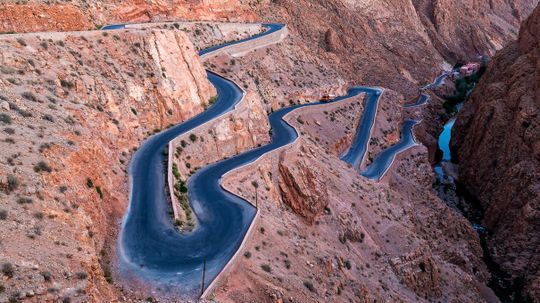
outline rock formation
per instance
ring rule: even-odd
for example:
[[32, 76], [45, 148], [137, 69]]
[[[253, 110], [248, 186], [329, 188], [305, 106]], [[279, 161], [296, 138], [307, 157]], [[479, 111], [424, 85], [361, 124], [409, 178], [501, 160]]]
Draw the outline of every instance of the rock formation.
[[540, 255], [538, 250], [540, 246], [540, 188], [540, 75], [540, 8], [537, 8], [528, 20], [523, 24], [518, 41], [510, 44], [494, 57], [480, 83], [469, 101], [467, 101], [454, 126], [452, 146], [458, 156], [460, 181], [478, 198], [485, 211], [484, 222], [486, 226], [492, 233], [488, 243], [493, 258], [514, 280], [515, 287], [524, 284], [524, 295], [537, 300], [540, 296]]
[[318, 173], [311, 168], [306, 159], [290, 159], [285, 153], [281, 153], [279, 161], [279, 185], [282, 201], [291, 207], [293, 211], [297, 213], [305, 219], [311, 225], [317, 216], [323, 212], [329, 201], [327, 185], [316, 177]]

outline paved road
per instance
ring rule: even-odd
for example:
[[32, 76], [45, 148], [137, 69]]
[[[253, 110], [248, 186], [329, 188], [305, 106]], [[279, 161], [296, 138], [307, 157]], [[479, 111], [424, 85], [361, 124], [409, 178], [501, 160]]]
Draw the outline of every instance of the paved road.
[[366, 156], [372, 129], [375, 122], [379, 100], [382, 94], [382, 89], [373, 87], [355, 87], [354, 89], [359, 93], [364, 92], [366, 93], [366, 97], [364, 105], [364, 111], [358, 125], [355, 136], [348, 151], [340, 159], [359, 169]]
[[402, 126], [401, 134], [401, 138], [399, 142], [385, 149], [377, 155], [371, 164], [360, 174], [370, 179], [379, 181], [389, 169], [395, 159], [396, 155], [400, 153], [417, 144], [414, 138], [412, 130], [415, 125], [419, 123], [418, 121], [410, 120], [406, 120]]
[[[133, 156], [129, 170], [131, 191], [129, 207], [123, 221], [119, 239], [120, 269], [125, 276], [133, 276], [153, 284], [170, 293], [183, 297], [197, 297], [200, 293], [203, 261], [207, 259], [206, 286], [210, 283], [222, 269], [238, 248], [255, 214], [255, 209], [247, 202], [223, 190], [219, 184], [219, 179], [223, 173], [289, 141], [294, 137], [290, 129], [280, 124], [278, 116], [286, 111], [277, 112], [270, 118], [274, 129], [274, 139], [270, 145], [202, 169], [188, 181], [189, 199], [198, 220], [197, 228], [190, 234], [177, 233], [169, 215], [170, 203], [165, 191], [165, 157], [163, 153], [171, 140], [233, 109], [242, 97], [242, 91], [234, 83], [208, 71], [208, 78], [218, 91], [218, 98], [212, 106], [198, 116], [148, 138]], [[280, 29], [282, 25], [272, 24], [264, 34], [268, 34]], [[122, 29], [123, 25], [106, 26], [104, 29]], [[234, 43], [239, 43], [257, 38], [262, 34]], [[226, 45], [212, 47], [213, 52]]]
[[440, 86], [443, 84], [445, 79], [449, 76], [449, 72], [445, 71], [443, 71], [433, 82], [421, 88], [421, 90], [425, 90], [439, 87]]
[[422, 93], [415, 103], [409, 104], [404, 105], [405, 108], [409, 108], [416, 107], [426, 104], [427, 104], [430, 98], [430, 96], [426, 94]]

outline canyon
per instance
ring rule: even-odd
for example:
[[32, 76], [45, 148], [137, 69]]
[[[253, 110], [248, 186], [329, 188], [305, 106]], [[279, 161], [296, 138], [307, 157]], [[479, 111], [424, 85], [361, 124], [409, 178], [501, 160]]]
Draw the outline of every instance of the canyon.
[[540, 136], [538, 115], [540, 110], [540, 77], [538, 71], [540, 60], [540, 9], [537, 8], [528, 20], [524, 22], [517, 41], [511, 43], [493, 58], [484, 77], [471, 97], [466, 103], [455, 124], [455, 134], [452, 139], [452, 149], [456, 152], [459, 165], [459, 179], [477, 197], [484, 211], [484, 224], [492, 233], [488, 240], [488, 245], [495, 261], [505, 272], [509, 273], [514, 287], [521, 288], [523, 300], [540, 298], [539, 264], [538, 251], [540, 240], [538, 234], [540, 193], [538, 187], [540, 180]]
[[[439, 198], [433, 188], [438, 133], [448, 116], [441, 104], [454, 91], [453, 82], [426, 92], [431, 97], [426, 105], [403, 108], [418, 97], [420, 88], [457, 62], [494, 54], [490, 67], [458, 118], [452, 143], [459, 162], [459, 181], [478, 197], [485, 211], [484, 222], [493, 234], [487, 243], [495, 261], [517, 281], [522, 281], [524, 291], [533, 301], [538, 299], [537, 221], [538, 149], [538, 108], [538, 8], [518, 32], [519, 26], [535, 8], [538, 1], [468, 1], [464, 8], [459, 1], [386, 1], [310, 0], [249, 1], [245, 0], [201, 1], [156, 0], [146, 1], [28, 1], [22, 4], [12, 1], [0, 4], [0, 32], [43, 32], [1, 36], [0, 76], [1, 138], [0, 180], [1, 262], [4, 269], [0, 283], [0, 301], [57, 302], [107, 302], [174, 301], [178, 299], [122, 273], [118, 267], [117, 236], [130, 200], [129, 162], [137, 149], [154, 134], [198, 115], [211, 106], [217, 93], [205, 74], [205, 68], [234, 81], [247, 93], [236, 109], [173, 140], [174, 163], [185, 181], [202, 167], [269, 143], [272, 134], [267, 115], [287, 106], [315, 102], [325, 95], [342, 95], [355, 84], [384, 87], [363, 168], [371, 164], [379, 153], [399, 141], [403, 120], [422, 120], [413, 130], [419, 144], [401, 153], [379, 183], [360, 176], [357, 170], [339, 159], [348, 150], [365, 107], [363, 95], [339, 102], [299, 108], [285, 118], [299, 133], [298, 140], [224, 176], [221, 186], [258, 207], [258, 217], [238, 256], [203, 301], [232, 302], [364, 302], [387, 301], [420, 302], [497, 302], [489, 285], [490, 276], [479, 236], [466, 218]], [[281, 41], [248, 52], [199, 58], [197, 51], [225, 42], [242, 39], [262, 32], [261, 24], [244, 22], [285, 23], [290, 34]], [[87, 31], [108, 24], [138, 22], [125, 30]]]

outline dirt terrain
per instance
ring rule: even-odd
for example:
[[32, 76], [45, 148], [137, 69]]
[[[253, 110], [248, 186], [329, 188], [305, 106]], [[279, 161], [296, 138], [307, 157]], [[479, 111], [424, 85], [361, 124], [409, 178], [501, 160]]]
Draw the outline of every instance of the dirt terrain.
[[[282, 42], [237, 58], [221, 55], [202, 62], [195, 51], [221, 42], [243, 38], [261, 30], [259, 25], [233, 26], [217, 23], [185, 25], [172, 23], [126, 31], [0, 36], [0, 266], [0, 302], [139, 302], [153, 296], [137, 285], [131, 289], [115, 275], [115, 236], [127, 206], [129, 189], [127, 169], [132, 152], [151, 134], [202, 112], [212, 101], [215, 91], [206, 78], [204, 68], [212, 69], [237, 82], [248, 94], [237, 110], [195, 131], [196, 143], [188, 137], [177, 139], [188, 143], [175, 160], [183, 175], [188, 177], [192, 170], [269, 141], [266, 114], [290, 104], [311, 102], [326, 94], [342, 95], [351, 85], [376, 85], [387, 88], [380, 105], [366, 164], [381, 150], [397, 141], [403, 118], [424, 118], [416, 133], [423, 144], [401, 155], [381, 183], [369, 182], [338, 158], [348, 146], [363, 108], [362, 96], [341, 104], [304, 109], [288, 117], [302, 135], [296, 144], [268, 155], [224, 180], [226, 187], [253, 202], [256, 195], [261, 214], [255, 235], [249, 239], [239, 261], [214, 293], [218, 302], [363, 302], [386, 301], [423, 302], [482, 302], [493, 295], [485, 286], [489, 277], [477, 234], [463, 216], [446, 206], [432, 189], [434, 144], [444, 118], [441, 100], [433, 94], [433, 102], [423, 108], [404, 110], [401, 106], [414, 100], [420, 88], [457, 61], [495, 52], [517, 37], [519, 24], [528, 16], [538, 1], [470, 1], [465, 10], [459, 1], [433, 1], [265, 0], [181, 1], [177, 0], [89, 1], [5, 1], [0, 4], [0, 32], [23, 32], [89, 30], [111, 23], [174, 20], [260, 21], [286, 23], [291, 34]], [[514, 230], [534, 228], [534, 192], [535, 175], [529, 175], [530, 185], [516, 201], [519, 210], [500, 225], [494, 220], [508, 208], [499, 202], [485, 216], [496, 235], [490, 243], [499, 250], [502, 264], [516, 248], [527, 253], [514, 257], [515, 277], [524, 277], [531, 296], [538, 297], [534, 266], [527, 267], [526, 258], [536, 255], [519, 241], [502, 241]], [[531, 70], [512, 94], [504, 97], [514, 78], [496, 85], [480, 84], [479, 91], [519, 102], [522, 91], [534, 91], [537, 42], [537, 18], [531, 18], [518, 43], [505, 47], [492, 66], [493, 74], [507, 68]], [[526, 175], [520, 167], [533, 167], [537, 148], [534, 138], [534, 96], [530, 94], [520, 115], [515, 105], [493, 104], [508, 117], [520, 116], [518, 125], [507, 130], [524, 130], [510, 146], [521, 146], [501, 155], [497, 163], [509, 163], [505, 172], [511, 178]], [[466, 129], [482, 102], [477, 91], [459, 127]], [[459, 149], [474, 160], [472, 134]], [[495, 187], [478, 187], [477, 194], [488, 202]], [[482, 174], [494, 175], [487, 160], [479, 160]], [[506, 186], [505, 196], [514, 194], [507, 188], [522, 188], [520, 184]], [[518, 225], [520, 212], [532, 219]], [[484, 156], [494, 147], [484, 141]], [[521, 162], [508, 161], [517, 153]], [[471, 184], [485, 182], [469, 177]], [[257, 196], [252, 181], [259, 183]], [[496, 187], [500, 179], [489, 181]]]

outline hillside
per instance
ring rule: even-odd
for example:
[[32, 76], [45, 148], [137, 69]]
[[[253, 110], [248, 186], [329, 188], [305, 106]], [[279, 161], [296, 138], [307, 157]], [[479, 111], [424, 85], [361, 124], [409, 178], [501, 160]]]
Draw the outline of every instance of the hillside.
[[455, 135], [453, 139], [453, 147], [457, 153], [460, 166], [460, 179], [478, 198], [485, 211], [484, 222], [492, 234], [488, 243], [494, 259], [503, 269], [510, 274], [516, 287], [524, 287], [524, 296], [538, 299], [540, 295], [539, 267], [540, 261], [538, 250], [540, 246], [540, 238], [538, 233], [540, 218], [538, 210], [540, 206], [540, 132], [540, 75], [538, 69], [540, 61], [540, 10], [538, 7], [523, 25], [518, 40], [510, 44], [493, 59], [485, 75], [472, 97], [465, 105], [455, 125]]

